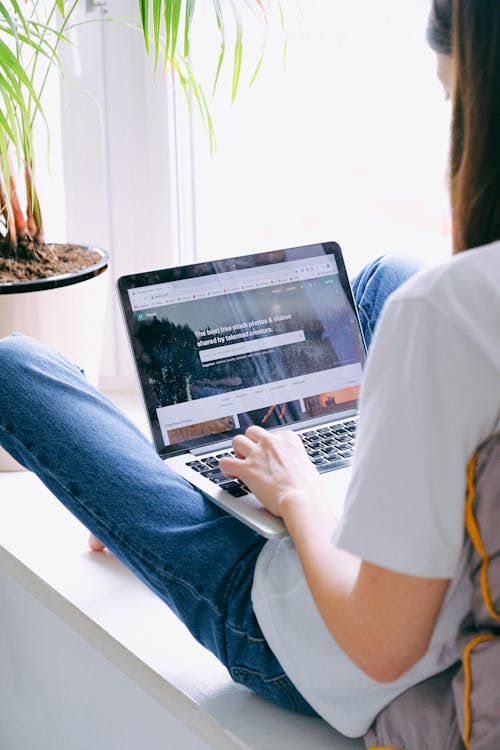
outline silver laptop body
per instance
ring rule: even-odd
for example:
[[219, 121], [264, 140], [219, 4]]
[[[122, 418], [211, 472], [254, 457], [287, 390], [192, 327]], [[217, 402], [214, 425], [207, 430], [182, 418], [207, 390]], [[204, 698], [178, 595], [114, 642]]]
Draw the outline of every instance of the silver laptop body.
[[347, 440], [354, 435], [359, 389], [367, 351], [339, 245], [335, 241], [123, 276], [118, 281], [119, 296], [155, 448], [168, 465], [219, 505], [267, 538], [286, 535], [284, 523], [264, 509], [244, 484], [222, 477], [217, 463], [221, 455], [231, 450], [232, 437], [256, 423], [269, 430], [289, 428], [299, 432], [326, 485], [325, 492], [340, 509], [348, 479], [351, 452]]

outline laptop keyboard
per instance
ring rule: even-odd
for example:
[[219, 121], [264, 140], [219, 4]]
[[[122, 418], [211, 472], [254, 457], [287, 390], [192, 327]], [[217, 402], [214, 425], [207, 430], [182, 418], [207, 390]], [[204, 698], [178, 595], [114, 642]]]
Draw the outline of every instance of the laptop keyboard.
[[[353, 419], [333, 425], [312, 429], [298, 434], [302, 441], [311, 461], [321, 473], [350, 464], [353, 450], [357, 420]], [[235, 497], [241, 497], [251, 492], [240, 480], [226, 478], [219, 469], [219, 460], [223, 457], [235, 455], [233, 451], [227, 451], [204, 458], [199, 458], [187, 463], [190, 468], [214, 482]]]
[[230, 456], [235, 456], [234, 451], [227, 451], [205, 458], [201, 458], [195, 461], [188, 462], [187, 466], [214, 482], [235, 497], [240, 497], [250, 493], [250, 491], [239, 479], [231, 479], [223, 475], [219, 467], [219, 462], [220, 458]]

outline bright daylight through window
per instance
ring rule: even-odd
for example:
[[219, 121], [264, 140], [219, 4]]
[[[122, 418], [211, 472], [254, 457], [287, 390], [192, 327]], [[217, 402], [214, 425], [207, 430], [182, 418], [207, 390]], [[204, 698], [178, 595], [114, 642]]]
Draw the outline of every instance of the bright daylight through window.
[[[68, 51], [62, 97], [64, 174], [68, 237], [99, 244], [111, 253], [113, 275], [187, 262], [331, 240], [341, 243], [350, 275], [379, 254], [396, 253], [436, 261], [447, 258], [450, 243], [446, 178], [446, 157], [450, 112], [435, 74], [435, 60], [425, 41], [427, 0], [289, 0], [281, 3], [286, 23], [283, 32], [278, 2], [271, 2], [267, 26], [261, 13], [252, 13], [253, 3], [237, 0], [244, 18], [243, 61], [240, 84], [234, 105], [230, 102], [234, 31], [228, 22], [226, 56], [214, 99], [211, 94], [221, 45], [211, 0], [198, 0], [192, 30], [191, 51], [194, 74], [202, 82], [214, 124], [217, 146], [213, 156], [195, 104], [189, 117], [182, 92], [177, 91], [175, 113], [171, 88], [145, 56], [141, 32], [115, 20], [98, 26], [99, 10], [82, 11], [82, 20], [92, 21], [72, 31], [75, 46]], [[129, 352], [115, 306], [110, 303], [107, 316], [104, 373], [108, 381], [133, 383]], [[106, 0], [107, 20], [137, 13], [137, 0]], [[249, 85], [267, 32], [266, 51], [254, 85]], [[47, 109], [52, 115], [60, 111], [57, 98]], [[53, 226], [49, 195], [48, 230]]]
[[[430, 261], [443, 259], [449, 251], [448, 204], [446, 192], [446, 161], [449, 109], [435, 74], [435, 57], [424, 40], [429, 4], [424, 0], [289, 0], [284, 4], [286, 27], [286, 66], [283, 62], [284, 39], [278, 17], [270, 17], [267, 50], [257, 80], [251, 88], [247, 86], [260, 52], [261, 33], [254, 47], [248, 36], [244, 40], [244, 63], [240, 90], [233, 106], [230, 102], [230, 63], [225, 70], [227, 76], [210, 105], [216, 129], [217, 152], [210, 158], [206, 137], [195, 115], [194, 120], [195, 144], [194, 174], [196, 255], [201, 258], [242, 253], [315, 241], [340, 241], [351, 274], [378, 253], [396, 253], [421, 257]], [[207, 31], [213, 24], [206, 2], [196, 25], [193, 46], [195, 71], [204, 71], [204, 85], [210, 92], [217, 55]]]

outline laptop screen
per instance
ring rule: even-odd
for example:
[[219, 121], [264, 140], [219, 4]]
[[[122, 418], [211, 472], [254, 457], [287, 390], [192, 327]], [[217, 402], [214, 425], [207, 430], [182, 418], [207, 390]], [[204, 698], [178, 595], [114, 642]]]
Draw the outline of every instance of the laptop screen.
[[117, 283], [157, 451], [166, 454], [228, 439], [254, 423], [267, 428], [302, 424], [308, 420], [323, 421], [355, 412], [365, 357], [364, 342], [339, 246], [335, 243], [325, 243], [122, 277]]

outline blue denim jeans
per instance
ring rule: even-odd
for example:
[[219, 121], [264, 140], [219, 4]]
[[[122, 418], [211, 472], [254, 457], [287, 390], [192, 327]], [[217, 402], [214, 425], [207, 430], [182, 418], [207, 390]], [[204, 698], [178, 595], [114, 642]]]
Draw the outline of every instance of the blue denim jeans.
[[[293, 686], [267, 644], [252, 609], [251, 592], [255, 562], [266, 540], [207, 500], [204, 495], [166, 467], [143, 434], [108, 399], [89, 384], [79, 368], [37, 341], [15, 334], [0, 341], [0, 444], [28, 469], [36, 473], [58, 499], [177, 614], [198, 641], [215, 654], [236, 681], [284, 707], [307, 714], [315, 712]], [[411, 264], [386, 258], [375, 261], [352, 283], [368, 345], [381, 309], [387, 296], [417, 269]]]

